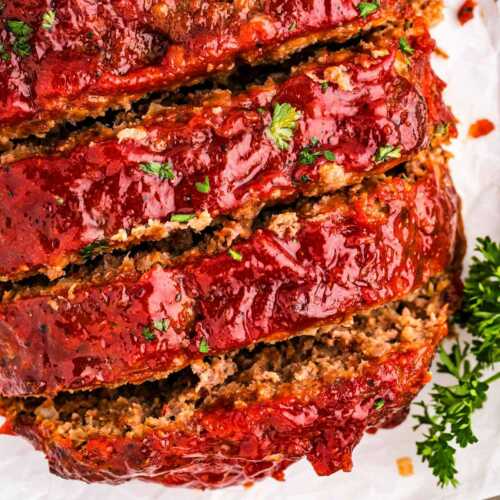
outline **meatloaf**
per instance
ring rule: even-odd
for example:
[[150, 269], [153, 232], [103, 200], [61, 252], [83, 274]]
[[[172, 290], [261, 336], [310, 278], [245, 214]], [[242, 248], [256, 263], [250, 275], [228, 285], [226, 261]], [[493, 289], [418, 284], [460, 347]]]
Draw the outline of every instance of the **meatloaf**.
[[365, 313], [359, 313], [343, 324], [321, 328], [315, 336], [304, 336], [223, 356], [210, 357], [165, 380], [114, 389], [72, 394], [63, 393], [52, 399], [2, 399], [1, 407], [8, 420], [2, 432], [23, 435], [47, 455], [51, 471], [65, 478], [116, 483], [135, 478], [175, 485], [210, 488], [250, 482], [270, 475], [282, 480], [284, 469], [305, 455], [319, 475], [327, 475], [339, 470], [349, 471], [352, 465], [351, 454], [364, 432], [395, 425], [405, 417], [411, 400], [430, 378], [428, 368], [437, 344], [447, 333], [447, 319], [456, 301], [456, 277], [443, 275], [403, 299]]
[[234, 1], [192, 0], [179, 2], [167, 0], [141, 1], [92, 0], [83, 2], [61, 0], [54, 6], [44, 0], [31, 0], [28, 8], [25, 2], [10, 0], [1, 4], [0, 19], [0, 142], [32, 134], [42, 134], [65, 120], [77, 121], [89, 116], [98, 116], [110, 108], [125, 107], [151, 91], [166, 90], [193, 83], [212, 75], [228, 73], [242, 59], [255, 63], [267, 60], [281, 60], [291, 53], [318, 41], [344, 41], [373, 27], [410, 16], [408, 0], [382, 0], [367, 8], [356, 0], [329, 0], [321, 2], [306, 0], [242, 0]]
[[460, 223], [458, 199], [449, 177], [444, 156], [435, 152], [411, 163], [399, 174], [368, 179], [364, 183], [316, 202], [304, 203], [294, 211], [280, 212], [270, 218], [247, 237], [232, 242], [234, 234], [217, 249], [207, 254], [204, 249], [195, 249], [177, 258], [158, 252], [142, 254], [99, 269], [87, 276], [68, 277], [52, 286], [20, 287], [6, 296], [0, 306], [0, 392], [8, 396], [50, 395], [62, 390], [77, 390], [162, 377], [207, 354], [215, 355], [256, 343], [284, 338], [342, 320], [357, 311], [365, 310], [398, 298], [421, 286], [431, 277], [441, 274], [452, 261]]
[[442, 100], [443, 83], [432, 71], [429, 60], [434, 44], [422, 22], [415, 22], [405, 34], [413, 55], [406, 54], [400, 49], [401, 29], [392, 28], [372, 36], [371, 41], [343, 51], [319, 53], [311, 62], [301, 65], [282, 81], [271, 80], [263, 86], [254, 87], [243, 93], [215, 92], [188, 105], [158, 109], [132, 126], [104, 129], [75, 144], [61, 144], [58, 150], [21, 158], [17, 155], [4, 156], [4, 168], [0, 170], [0, 280], [16, 280], [41, 272], [53, 279], [61, 275], [68, 264], [81, 262], [97, 254], [129, 247], [145, 240], [161, 240], [180, 227], [200, 231], [224, 218], [251, 219], [266, 205], [291, 201], [301, 195], [310, 196], [327, 193], [393, 167], [428, 147], [432, 138], [442, 143], [455, 133], [454, 118]]

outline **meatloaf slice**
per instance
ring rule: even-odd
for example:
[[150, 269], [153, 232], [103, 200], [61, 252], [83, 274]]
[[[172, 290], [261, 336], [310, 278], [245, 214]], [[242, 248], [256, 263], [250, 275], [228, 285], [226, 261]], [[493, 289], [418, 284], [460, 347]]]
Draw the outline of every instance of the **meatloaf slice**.
[[411, 12], [408, 0], [383, 0], [374, 3], [376, 9], [364, 9], [362, 4], [348, 0], [328, 0], [320, 3], [307, 0], [249, 0], [229, 1], [203, 0], [181, 1], [160, 0], [144, 2], [107, 0], [84, 2], [61, 0], [52, 9], [48, 9], [46, 0], [31, 0], [28, 7], [22, 2], [5, 2], [0, 12], [0, 143], [15, 137], [44, 133], [63, 121], [77, 121], [89, 116], [98, 116], [110, 108], [123, 108], [152, 91], [169, 90], [232, 70], [239, 59], [245, 59], [254, 64], [263, 61], [284, 59], [291, 53], [319, 41], [344, 41], [374, 27], [409, 16]]
[[216, 355], [263, 341], [273, 341], [340, 322], [354, 313], [394, 300], [421, 286], [431, 277], [441, 274], [452, 261], [460, 234], [459, 202], [448, 173], [444, 156], [434, 152], [430, 157], [411, 163], [399, 174], [368, 179], [365, 183], [272, 217], [246, 239], [210, 254], [196, 249], [182, 257], [172, 259], [163, 254], [149, 253], [140, 258], [125, 258], [120, 266], [104, 267], [85, 277], [67, 278], [53, 286], [22, 289], [6, 297], [0, 305], [0, 390], [2, 395], [23, 396], [140, 382], [148, 379], [161, 378], [208, 354]]
[[53, 279], [61, 275], [69, 263], [80, 263], [96, 254], [129, 247], [145, 240], [160, 240], [176, 230], [188, 228], [201, 231], [222, 216], [240, 220], [251, 219], [266, 205], [330, 192], [403, 162], [428, 146], [433, 137], [441, 143], [454, 133], [453, 117], [442, 101], [443, 83], [433, 73], [429, 60], [434, 44], [422, 22], [415, 21], [405, 34], [413, 54], [402, 53], [400, 46], [401, 29], [392, 28], [372, 36], [371, 41], [347, 50], [320, 53], [314, 60], [297, 68], [283, 81], [273, 81], [240, 94], [216, 92], [190, 105], [159, 109], [134, 126], [100, 130], [99, 134], [70, 147], [62, 145], [60, 150], [5, 162], [0, 174], [0, 280], [16, 280], [42, 272]]
[[405, 418], [410, 402], [429, 379], [428, 368], [437, 344], [447, 333], [447, 319], [456, 301], [456, 276], [442, 276], [405, 298], [366, 313], [355, 314], [352, 319], [340, 325], [321, 328], [315, 336], [303, 336], [274, 344], [205, 359], [165, 380], [111, 390], [99, 390], [87, 393], [61, 394], [54, 399], [4, 399], [0, 404], [8, 420], [2, 431], [24, 436], [47, 455], [51, 471], [65, 478], [116, 483], [138, 478], [170, 485], [182, 485], [200, 488], [222, 487], [256, 480], [271, 475], [281, 480], [286, 466], [306, 456], [318, 474], [327, 475], [339, 470], [349, 471], [352, 465], [350, 453], [365, 432], [395, 425]]

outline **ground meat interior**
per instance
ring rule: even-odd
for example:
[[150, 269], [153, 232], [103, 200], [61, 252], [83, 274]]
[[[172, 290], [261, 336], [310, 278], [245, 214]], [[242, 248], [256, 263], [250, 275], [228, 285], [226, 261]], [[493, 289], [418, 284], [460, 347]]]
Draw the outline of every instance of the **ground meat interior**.
[[139, 437], [150, 429], [172, 429], [190, 422], [196, 411], [223, 404], [244, 408], [247, 404], [285, 394], [301, 397], [313, 397], [320, 384], [331, 383], [342, 377], [350, 377], [358, 373], [365, 363], [410, 344], [414, 345], [434, 335], [435, 328], [447, 321], [450, 289], [450, 277], [441, 276], [410, 296], [363, 314], [358, 314], [340, 326], [323, 327], [288, 340], [271, 345], [261, 345], [219, 357], [209, 357], [161, 381], [149, 382], [137, 386], [129, 385], [112, 390], [106, 389], [71, 394], [65, 393], [58, 395], [54, 400], [18, 399], [4, 400], [2, 404], [21, 418], [50, 427], [54, 434], [70, 438], [76, 446], [84, 444], [89, 438], [97, 435]]

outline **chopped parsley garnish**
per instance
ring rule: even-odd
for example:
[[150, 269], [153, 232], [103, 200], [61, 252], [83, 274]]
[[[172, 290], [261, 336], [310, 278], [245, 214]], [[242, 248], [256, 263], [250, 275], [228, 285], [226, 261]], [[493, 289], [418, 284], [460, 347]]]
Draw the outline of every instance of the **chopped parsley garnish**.
[[325, 81], [324, 80], [321, 84], [321, 89], [323, 93], [326, 93], [329, 87], [329, 82]]
[[156, 335], [148, 328], [150, 327], [144, 327], [142, 330], [142, 334], [146, 341], [152, 341], [156, 339]]
[[175, 214], [171, 216], [170, 221], [173, 222], [186, 223], [195, 218], [195, 214]]
[[236, 261], [240, 262], [244, 259], [243, 258], [242, 254], [233, 249], [229, 249], [228, 252], [229, 256]]
[[452, 385], [434, 384], [430, 403], [420, 402], [416, 404], [422, 408], [422, 413], [414, 416], [418, 422], [415, 428], [424, 428], [423, 439], [417, 443], [417, 452], [432, 470], [441, 487], [458, 484], [455, 458], [456, 446], [463, 448], [479, 441], [472, 430], [472, 417], [476, 410], [482, 408], [487, 398], [487, 392], [491, 384], [500, 378], [500, 372], [484, 374], [500, 362], [500, 244], [494, 242], [489, 238], [479, 238], [475, 249], [482, 254], [480, 258], [474, 256], [464, 287], [464, 296], [462, 308], [455, 318], [472, 336], [473, 340], [472, 344], [455, 341], [450, 351], [440, 348], [438, 370], [454, 378]]
[[413, 46], [412, 48], [406, 37], [401, 37], [399, 40], [399, 45], [402, 52], [406, 54], [411, 55], [415, 52]]
[[207, 340], [203, 337], [200, 342], [199, 347], [199, 352], [202, 353], [207, 353], [209, 352], [209, 348]]
[[329, 161], [335, 161], [336, 157], [334, 153], [328, 150], [325, 150], [323, 153], [324, 158]]
[[385, 404], [385, 400], [383, 398], [379, 398], [374, 401], [373, 408], [378, 411], [382, 409], [383, 408]]
[[204, 182], [203, 183], [199, 182], [196, 182], [195, 185], [196, 189], [201, 193], [207, 194], [211, 191], [210, 182], [208, 176], [205, 176]]
[[101, 251], [107, 249], [108, 247], [106, 240], [97, 240], [89, 244], [82, 249], [81, 249], [80, 253], [82, 257], [89, 258], [99, 251]]
[[307, 175], [302, 175], [301, 178], [300, 177], [302, 183], [309, 183], [311, 180], [309, 176]]
[[266, 109], [262, 107], [258, 107], [257, 110], [258, 113], [260, 114], [264, 114], [266, 111]]
[[313, 136], [310, 141], [311, 146], [313, 146], [314, 147], [318, 145], [320, 141], [319, 140], [317, 137]]
[[4, 61], [9, 61], [11, 58], [10, 54], [7, 52], [3, 44], [1, 42], [0, 44], [0, 59], [2, 59]]
[[375, 155], [375, 163], [381, 163], [390, 159], [397, 159], [401, 157], [401, 147], [399, 146], [386, 145], [386, 146], [379, 147]]
[[447, 122], [442, 122], [438, 124], [435, 129], [436, 134], [441, 135], [447, 135], [449, 132], [449, 123]]
[[274, 108], [272, 121], [267, 129], [267, 133], [280, 150], [287, 150], [293, 137], [293, 133], [301, 116], [301, 113], [288, 103], [277, 103]]
[[164, 332], [168, 329], [169, 325], [169, 320], [168, 320], [164, 318], [162, 319], [153, 321], [153, 327], [157, 330], [163, 332]]
[[56, 17], [56, 14], [54, 10], [49, 10], [43, 14], [42, 21], [42, 28], [46, 30], [51, 30], [51, 29], [54, 25]]
[[360, 2], [357, 6], [357, 8], [362, 18], [364, 19], [369, 15], [373, 13], [378, 10], [379, 6], [378, 2]]
[[162, 180], [174, 180], [175, 176], [172, 163], [169, 161], [164, 163], [154, 162], [148, 162], [140, 164], [140, 169], [144, 172], [148, 174], [157, 176]]
[[8, 20], [6, 24], [7, 24], [7, 29], [15, 36], [15, 41], [12, 47], [14, 52], [18, 55], [22, 57], [28, 56], [31, 52], [31, 48], [29, 42], [33, 32], [32, 28], [26, 23], [22, 21], [16, 20]]
[[316, 160], [318, 156], [321, 156], [321, 152], [313, 152], [308, 148], [304, 148], [300, 151], [299, 156], [299, 163], [303, 165], [309, 165], [313, 164]]

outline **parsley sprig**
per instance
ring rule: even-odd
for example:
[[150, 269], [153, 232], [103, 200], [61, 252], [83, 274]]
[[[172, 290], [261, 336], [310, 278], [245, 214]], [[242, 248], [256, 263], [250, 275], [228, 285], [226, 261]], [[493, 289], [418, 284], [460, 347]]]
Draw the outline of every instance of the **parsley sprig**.
[[453, 376], [455, 383], [447, 386], [435, 384], [431, 393], [431, 403], [420, 402], [416, 404], [422, 408], [422, 413], [415, 416], [417, 423], [415, 428], [425, 428], [423, 439], [417, 443], [417, 452], [425, 463], [430, 466], [441, 487], [458, 484], [455, 458], [456, 446], [463, 448], [478, 441], [472, 429], [472, 417], [475, 411], [483, 407], [486, 400], [489, 387], [495, 380], [500, 379], [500, 371], [486, 378], [485, 372], [500, 360], [500, 245], [489, 238], [479, 238], [476, 248], [483, 257], [474, 256], [464, 290], [464, 302], [461, 311], [455, 319], [470, 332], [473, 338], [472, 344], [456, 342], [448, 353], [444, 347], [440, 347], [438, 371]]
[[28, 56], [31, 52], [30, 40], [33, 33], [33, 29], [26, 23], [22, 21], [18, 20], [8, 20], [6, 23], [7, 28], [14, 36], [15, 40], [12, 46], [13, 51], [18, 55], [22, 57]]
[[300, 112], [288, 103], [277, 103], [274, 108], [273, 115], [271, 123], [267, 129], [267, 133], [279, 149], [286, 150], [289, 148], [297, 123], [301, 116]]

